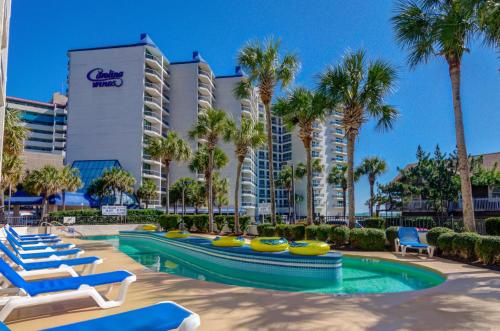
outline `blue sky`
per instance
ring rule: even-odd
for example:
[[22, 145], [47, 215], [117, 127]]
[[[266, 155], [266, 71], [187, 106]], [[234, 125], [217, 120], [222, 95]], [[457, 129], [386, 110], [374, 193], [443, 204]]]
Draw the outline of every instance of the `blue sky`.
[[[233, 73], [237, 50], [248, 40], [273, 35], [282, 38], [284, 49], [296, 52], [301, 59], [302, 67], [295, 84], [313, 87], [316, 80], [316, 75], [329, 64], [337, 63], [346, 49], [364, 48], [370, 58], [381, 57], [399, 68], [398, 90], [387, 99], [400, 110], [401, 116], [392, 132], [380, 133], [374, 130], [372, 122], [363, 127], [356, 149], [356, 160], [377, 155], [387, 160], [390, 169], [379, 181], [384, 182], [391, 179], [397, 172], [396, 168], [413, 161], [416, 148], [420, 144], [429, 152], [438, 143], [445, 152], [453, 151], [455, 145], [450, 84], [446, 65], [442, 59], [436, 59], [411, 71], [406, 66], [406, 54], [394, 43], [394, 34], [389, 21], [394, 9], [394, 2], [387, 0], [368, 1], [364, 0], [259, 0], [163, 1], [159, 0], [137, 1], [88, 0], [84, 1], [59, 1], [14, 0], [12, 6], [7, 95], [44, 100], [48, 100], [53, 92], [65, 88], [68, 49], [136, 42], [141, 32], [147, 32], [172, 62], [190, 59], [192, 50], [199, 50], [218, 75]], [[484, 48], [478, 43], [471, 46], [471, 53], [466, 55], [463, 62], [462, 93], [466, 136], [469, 152], [473, 154], [496, 152], [500, 151], [500, 91], [499, 62], [492, 49]], [[367, 180], [363, 178], [357, 186], [357, 208], [365, 211], [364, 201], [368, 198]]]

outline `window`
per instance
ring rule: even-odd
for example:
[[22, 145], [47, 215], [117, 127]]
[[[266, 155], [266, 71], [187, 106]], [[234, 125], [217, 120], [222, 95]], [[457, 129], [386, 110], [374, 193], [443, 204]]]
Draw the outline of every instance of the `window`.
[[336, 146], [336, 151], [339, 152], [343, 152], [343, 147], [339, 146]]
[[343, 134], [343, 130], [338, 128], [336, 129], [336, 133], [342, 135]]
[[496, 187], [492, 189], [491, 194], [491, 198], [498, 199], [500, 199], [500, 187]]
[[344, 161], [344, 160], [343, 156], [339, 155], [336, 156], [336, 161]]

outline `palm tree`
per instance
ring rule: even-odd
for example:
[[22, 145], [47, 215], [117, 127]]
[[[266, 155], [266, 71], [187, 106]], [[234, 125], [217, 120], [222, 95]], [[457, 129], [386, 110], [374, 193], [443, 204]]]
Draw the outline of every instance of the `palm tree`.
[[262, 43], [257, 41], [249, 43], [240, 50], [237, 56], [239, 65], [248, 73], [248, 77], [242, 80], [237, 86], [234, 91], [237, 96], [241, 98], [247, 98], [253, 84], [258, 87], [260, 98], [265, 109], [267, 137], [268, 163], [270, 189], [271, 217], [274, 226], [276, 222], [275, 186], [273, 168], [273, 142], [272, 133], [271, 104], [276, 87], [280, 85], [282, 89], [287, 87], [293, 80], [300, 67], [299, 61], [296, 55], [291, 53], [280, 55], [280, 47], [281, 41], [270, 38]]
[[235, 155], [237, 160], [236, 177], [236, 181], [234, 190], [234, 230], [237, 235], [240, 231], [239, 220], [239, 206], [240, 202], [239, 199], [241, 175], [242, 166], [248, 153], [251, 149], [255, 149], [263, 145], [266, 141], [266, 137], [263, 123], [259, 122], [255, 122], [251, 119], [243, 116], [241, 118], [240, 127], [236, 127], [235, 123], [231, 121], [231, 139], [235, 147]]
[[214, 201], [218, 208], [219, 212], [219, 214], [223, 214], [221, 209], [223, 204], [227, 201], [228, 201], [227, 195], [229, 190], [229, 180], [226, 178], [221, 178], [219, 173], [215, 172], [213, 176], [213, 189]]
[[148, 209], [149, 204], [151, 200], [154, 200], [158, 198], [157, 186], [156, 185], [151, 179], [144, 179], [142, 184], [139, 188], [136, 193], [137, 196], [140, 201], [144, 201], [146, 209]]
[[276, 180], [276, 184], [280, 187], [286, 190], [287, 194], [288, 204], [288, 219], [291, 220], [292, 216], [292, 209], [291, 209], [293, 205], [292, 201], [293, 179], [294, 174], [291, 166], [287, 165], [284, 165], [279, 172]]
[[190, 159], [191, 155], [191, 149], [188, 143], [184, 140], [174, 131], [168, 131], [166, 137], [163, 137], [151, 140], [145, 151], [154, 159], [160, 160], [163, 164], [165, 170], [166, 180], [166, 213], [169, 213], [170, 200], [169, 191], [169, 186], [170, 184], [169, 179], [170, 163], [173, 162], [186, 161]]
[[218, 109], [210, 108], [199, 113], [197, 121], [193, 126], [189, 132], [190, 139], [201, 139], [205, 141], [204, 143], [206, 146], [208, 154], [208, 166], [207, 170], [208, 174], [207, 180], [208, 198], [209, 226], [210, 232], [213, 232], [213, 203], [212, 178], [212, 174], [214, 167], [214, 152], [221, 138], [226, 141], [228, 141], [230, 137], [228, 127], [229, 129], [229, 120], [226, 113], [222, 110]]
[[330, 172], [327, 177], [328, 184], [337, 186], [341, 186], [342, 190], [343, 204], [343, 217], [347, 216], [346, 215], [346, 203], [347, 181], [347, 166], [344, 164], [342, 164], [337, 166], [333, 166], [330, 170]]
[[363, 124], [371, 117], [377, 120], [377, 128], [381, 130], [391, 129], [398, 113], [395, 108], [385, 103], [384, 97], [395, 88], [396, 71], [391, 65], [380, 59], [367, 63], [364, 51], [360, 50], [356, 52], [348, 51], [340, 64], [330, 67], [320, 75], [319, 91], [327, 98], [330, 108], [340, 113], [342, 117], [342, 124], [347, 140], [347, 150], [349, 213], [349, 227], [355, 227], [354, 159], [355, 141]]
[[123, 203], [123, 193], [133, 193], [133, 187], [136, 181], [134, 177], [130, 173], [125, 170], [120, 168], [115, 167], [113, 168], [105, 170], [102, 176], [101, 176], [106, 186], [110, 188], [114, 192], [115, 198], [117, 193], [121, 194], [120, 195], [120, 200], [119, 204], [122, 205]]
[[205, 184], [200, 181], [193, 181], [193, 182], [189, 187], [186, 193], [187, 193], [187, 199], [192, 206], [194, 207], [196, 215], [198, 212], [199, 208], [205, 204], [206, 202], [206, 197], [207, 195], [205, 189]]
[[387, 164], [384, 160], [377, 157], [368, 157], [363, 159], [361, 163], [356, 170], [356, 177], [367, 175], [369, 183], [370, 189], [369, 212], [370, 216], [373, 216], [373, 209], [375, 194], [374, 190], [375, 184], [377, 177], [383, 174], [387, 171]]
[[182, 206], [182, 214], [184, 217], [186, 210], [186, 201], [188, 198], [187, 193], [191, 186], [195, 181], [195, 180], [189, 177], [182, 177], [178, 179], [177, 179], [172, 186], [174, 188], [180, 193], [180, 198]]
[[22, 159], [17, 156], [14, 156], [7, 153], [3, 154], [2, 171], [2, 177], [0, 183], [0, 205], [3, 206], [4, 204], [4, 198], [5, 190], [8, 189], [9, 195], [9, 211], [10, 209], [10, 202], [13, 190], [15, 190], [16, 186], [21, 182], [22, 176], [23, 167], [24, 163]]
[[79, 170], [75, 168], [68, 166], [64, 166], [60, 171], [62, 195], [62, 207], [64, 211], [66, 208], [66, 192], [73, 192], [83, 187], [83, 183], [81, 179], [80, 180]]
[[483, 1], [413, 0], [400, 2], [392, 21], [396, 34], [397, 41], [409, 52], [408, 59], [409, 66], [413, 68], [419, 64], [426, 63], [432, 56], [442, 56], [447, 62], [449, 75], [451, 80], [456, 139], [463, 208], [464, 226], [466, 231], [475, 231], [475, 226], [472, 193], [464, 130], [460, 91], [461, 85], [461, 66], [463, 54], [470, 51], [468, 47], [481, 33], [486, 43], [496, 46], [500, 45], [498, 18], [498, 5], [497, 1]]
[[48, 201], [49, 197], [60, 192], [62, 188], [61, 181], [60, 172], [55, 166], [47, 165], [39, 169], [34, 170], [29, 173], [24, 180], [23, 186], [28, 193], [35, 195], [42, 195], [43, 199], [42, 206], [42, 219], [44, 219], [47, 213]]
[[104, 198], [112, 194], [113, 193], [111, 189], [101, 177], [94, 179], [90, 184], [87, 189], [87, 194], [92, 197], [96, 197], [100, 207], [102, 204], [102, 202]]
[[27, 138], [29, 130], [21, 124], [20, 113], [18, 110], [11, 109], [7, 109], [5, 113], [4, 128], [4, 139], [3, 152], [6, 154], [19, 156], [22, 153], [24, 145], [24, 140]]
[[323, 121], [330, 111], [327, 107], [326, 100], [322, 94], [313, 92], [304, 88], [296, 88], [290, 92], [285, 98], [279, 98], [273, 109], [276, 115], [281, 116], [284, 122], [290, 129], [298, 127], [299, 131], [298, 136], [302, 140], [306, 153], [307, 193], [307, 220], [310, 225], [313, 221], [313, 163], [311, 149], [312, 149], [313, 133], [317, 125]]

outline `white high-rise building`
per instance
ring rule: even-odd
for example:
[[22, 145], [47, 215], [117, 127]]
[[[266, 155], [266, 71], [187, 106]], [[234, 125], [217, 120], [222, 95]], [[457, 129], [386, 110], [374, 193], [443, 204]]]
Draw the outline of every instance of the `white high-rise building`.
[[[10, 21], [11, 11], [11, 0], [0, 0], [0, 146], [3, 146], [4, 125], [6, 102], [6, 93], [7, 71], [9, 40]], [[2, 152], [2, 148], [0, 148], [0, 180], [1, 178]]]

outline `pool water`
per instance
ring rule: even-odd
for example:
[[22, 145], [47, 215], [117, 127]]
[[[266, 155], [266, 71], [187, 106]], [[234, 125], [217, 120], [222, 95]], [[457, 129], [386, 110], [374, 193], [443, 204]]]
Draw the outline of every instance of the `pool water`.
[[121, 251], [148, 268], [157, 271], [205, 281], [241, 286], [289, 291], [310, 292], [328, 294], [366, 294], [411, 291], [437, 286], [445, 280], [441, 275], [426, 269], [405, 264], [378, 259], [349, 256], [342, 256], [342, 282], [325, 283], [320, 281], [307, 284], [303, 283], [297, 286], [283, 285], [279, 278], [261, 273], [242, 272], [236, 269], [225, 268], [172, 251], [167, 245], [141, 238], [119, 238], [119, 236], [92, 236], [85, 239], [96, 240], [105, 240]]

